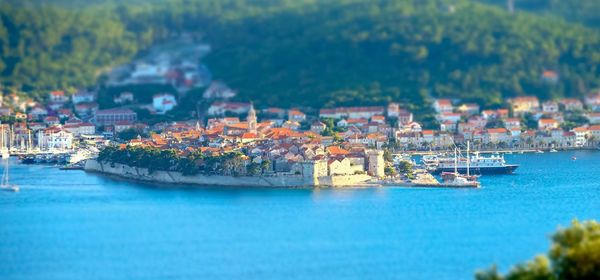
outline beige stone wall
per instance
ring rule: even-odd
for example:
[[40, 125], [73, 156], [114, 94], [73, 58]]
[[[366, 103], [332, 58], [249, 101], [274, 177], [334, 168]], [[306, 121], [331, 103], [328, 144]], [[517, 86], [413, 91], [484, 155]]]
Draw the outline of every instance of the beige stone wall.
[[265, 187], [306, 187], [329, 186], [346, 186], [363, 183], [372, 178], [366, 175], [326, 176], [318, 177], [311, 176], [314, 174], [294, 175], [258, 176], [221, 176], [215, 175], [211, 176], [203, 175], [185, 176], [177, 172], [154, 171], [151, 175], [147, 169], [128, 166], [120, 164], [101, 163], [95, 160], [88, 160], [85, 166], [85, 170], [89, 172], [97, 172], [105, 174], [113, 175], [129, 179], [151, 182], [174, 184], [183, 184], [217, 186]]

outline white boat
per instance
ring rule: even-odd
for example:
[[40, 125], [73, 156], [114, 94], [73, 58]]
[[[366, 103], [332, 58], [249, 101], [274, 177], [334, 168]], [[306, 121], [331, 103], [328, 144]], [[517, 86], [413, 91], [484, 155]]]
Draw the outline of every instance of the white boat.
[[542, 154], [545, 152], [541, 150], [536, 150], [535, 154], [536, 153]]
[[2, 180], [0, 186], [0, 190], [8, 191], [17, 192], [19, 191], [19, 187], [17, 185], [11, 184], [9, 182], [9, 161], [8, 159], [4, 159], [5, 163], [4, 168], [4, 172], [2, 178]]
[[517, 164], [507, 164], [502, 154], [494, 154], [485, 156], [475, 151], [471, 157], [470, 151], [466, 157], [461, 157], [457, 160], [454, 158], [445, 156], [423, 158], [423, 164], [428, 171], [439, 174], [445, 172], [452, 172], [456, 169], [459, 173], [464, 174], [470, 173], [483, 175], [488, 174], [511, 174], [520, 166]]
[[458, 155], [456, 147], [455, 150], [455, 155], [454, 157], [455, 161], [455, 165], [454, 172], [444, 172], [441, 174], [443, 181], [442, 185], [444, 186], [460, 188], [479, 188], [481, 183], [477, 181], [477, 176], [470, 176], [470, 163], [469, 146], [469, 142], [467, 142], [467, 158], [466, 162], [467, 166], [466, 168], [467, 174], [463, 175], [458, 172]]
[[8, 159], [10, 156], [10, 152], [9, 154], [8, 150], [4, 149], [3, 148], [1, 152], [0, 150], [1, 158], [4, 159]]
[[449, 173], [443, 173], [442, 176], [443, 181], [442, 185], [444, 186], [460, 188], [466, 188], [464, 187], [473, 188], [478, 188], [480, 187], [480, 183], [473, 178], [470, 178], [466, 176], [462, 175], [458, 173], [453, 173], [447, 172]]
[[3, 124], [0, 130], [1, 138], [0, 137], [1, 142], [0, 147], [0, 154], [2, 159], [8, 159], [10, 156], [10, 149], [8, 148], [7, 141], [8, 143], [7, 138], [5, 134], [4, 127], [4, 125]]
[[397, 166], [401, 164], [401, 162], [405, 161], [410, 163], [414, 165], [416, 165], [416, 163], [411, 159], [410, 155], [398, 154], [392, 154], [392, 161], [394, 166]]
[[550, 150], [551, 153], [554, 153], [559, 152], [557, 150], [553, 148], [553, 149]]

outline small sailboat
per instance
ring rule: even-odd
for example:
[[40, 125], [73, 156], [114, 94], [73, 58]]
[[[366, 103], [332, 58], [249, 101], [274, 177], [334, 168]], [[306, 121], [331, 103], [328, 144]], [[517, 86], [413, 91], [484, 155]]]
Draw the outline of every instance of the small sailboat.
[[7, 159], [2, 160], [5, 162], [4, 167], [4, 171], [0, 185], [0, 190], [8, 191], [17, 192], [19, 191], [19, 187], [17, 185], [11, 184], [9, 182], [9, 160]]
[[10, 156], [10, 151], [8, 147], [7, 146], [7, 138], [5, 134], [4, 127], [4, 125], [2, 125], [0, 131], [1, 137], [0, 154], [2, 159], [8, 159]]
[[458, 156], [456, 147], [455, 149], [455, 168], [454, 172], [444, 172], [441, 174], [443, 181], [442, 185], [444, 186], [460, 188], [480, 188], [480, 182], [478, 181], [476, 176], [470, 176], [470, 159], [469, 142], [467, 142], [467, 175], [463, 175], [458, 172]]

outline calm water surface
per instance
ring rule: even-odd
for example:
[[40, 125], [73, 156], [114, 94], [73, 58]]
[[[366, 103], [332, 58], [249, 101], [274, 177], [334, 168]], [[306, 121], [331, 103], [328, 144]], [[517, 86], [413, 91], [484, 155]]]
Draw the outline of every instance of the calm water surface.
[[568, 225], [572, 219], [600, 219], [600, 152], [565, 152], [550, 154], [508, 155], [507, 160], [522, 164], [515, 175], [482, 178], [483, 188], [478, 190], [386, 188], [312, 190], [306, 189], [168, 188], [115, 180], [79, 171], [61, 171], [51, 167], [11, 165], [11, 180], [22, 187], [20, 193], [0, 192], [0, 279], [329, 279], [472, 279], [475, 271], [495, 263], [503, 270], [549, 249], [548, 236], [560, 225]]

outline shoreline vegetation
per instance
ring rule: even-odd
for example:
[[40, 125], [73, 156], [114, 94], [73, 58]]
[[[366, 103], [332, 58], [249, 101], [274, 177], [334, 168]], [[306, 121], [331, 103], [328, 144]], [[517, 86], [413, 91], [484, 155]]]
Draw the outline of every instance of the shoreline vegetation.
[[185, 154], [181, 151], [174, 149], [163, 149], [151, 147], [135, 147], [129, 146], [122, 148], [115, 146], [106, 146], [99, 154], [97, 160], [100, 162], [107, 162], [121, 164], [135, 167], [148, 169], [149, 174], [155, 171], [172, 171], [181, 173], [188, 176], [200, 174], [207, 175], [230, 175], [234, 176], [243, 175], [257, 175], [267, 173], [270, 169], [270, 161], [266, 160], [259, 163], [252, 163], [244, 166], [244, 161], [249, 158], [239, 151], [234, 151], [214, 156], [207, 156], [198, 150]]
[[592, 279], [600, 279], [600, 223], [594, 220], [581, 222], [574, 220], [568, 228], [559, 229], [551, 238], [552, 242], [551, 247], [547, 255], [539, 255], [530, 261], [516, 265], [505, 275], [500, 274], [496, 266], [493, 266], [489, 269], [477, 272], [475, 276], [475, 280], [530, 280], [534, 279], [543, 280]]

